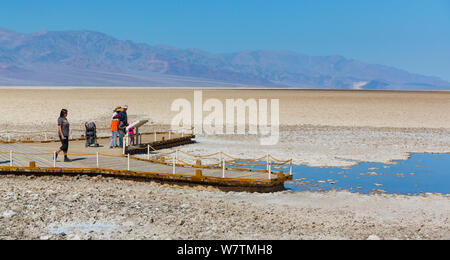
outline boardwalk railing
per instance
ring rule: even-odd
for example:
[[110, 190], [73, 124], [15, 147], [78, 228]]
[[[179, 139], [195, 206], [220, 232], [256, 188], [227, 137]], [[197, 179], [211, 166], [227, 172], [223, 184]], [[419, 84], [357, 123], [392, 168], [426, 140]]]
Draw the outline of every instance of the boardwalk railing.
[[[284, 174], [283, 169], [287, 171], [289, 176], [293, 176], [292, 165], [292, 159], [286, 160], [280, 160], [268, 154], [262, 157], [253, 159], [244, 159], [235, 157], [223, 152], [219, 152], [205, 155], [192, 154], [178, 149], [170, 152], [164, 152], [154, 151], [150, 154], [150, 146], [148, 150], [147, 158], [136, 157], [129, 154], [125, 155], [117, 155], [98, 153], [83, 153], [85, 154], [70, 153], [69, 156], [74, 156], [95, 157], [96, 164], [96, 168], [101, 168], [101, 158], [118, 158], [127, 159], [127, 171], [130, 171], [132, 162], [131, 159], [156, 163], [172, 166], [172, 174], [177, 174], [177, 167], [189, 167], [199, 169], [222, 169], [222, 178], [226, 178], [226, 171], [244, 172], [252, 172], [267, 173], [267, 178], [270, 180], [273, 174], [277, 175]], [[14, 158], [15, 155], [52, 155], [53, 167], [58, 167], [58, 163], [56, 157], [56, 152], [50, 153], [34, 153], [16, 152], [12, 150], [8, 152], [0, 152], [0, 154], [9, 154], [9, 167], [15, 167]], [[195, 163], [185, 162], [189, 159], [180, 159], [179, 156], [180, 153], [195, 160]], [[201, 159], [216, 160], [218, 163], [205, 164], [201, 164]], [[159, 156], [158, 158], [152, 158], [155, 154]]]
[[[200, 155], [201, 154], [194, 154], [178, 149], [168, 152], [162, 152], [155, 149], [149, 145], [146, 147], [136, 148], [139, 149], [145, 149], [147, 152], [146, 158], [134, 156], [135, 159], [158, 163], [166, 163], [170, 158], [174, 165], [179, 164], [182, 166], [187, 166], [195, 168], [221, 168], [225, 175], [225, 170], [232, 169], [240, 171], [252, 171], [267, 172], [270, 180], [273, 169], [274, 170], [284, 170], [288, 171], [291, 177], [293, 174], [293, 159], [281, 160], [269, 154], [258, 158], [251, 158], [253, 159], [235, 157], [221, 151], [216, 153]], [[184, 160], [180, 159], [180, 154], [182, 154], [196, 162], [189, 163]], [[199, 162], [199, 158], [210, 162], [209, 164], [203, 165]]]
[[[197, 169], [197, 164], [194, 172], [187, 169], [181, 169], [180, 167], [187, 167], [186, 165], [182, 165], [174, 158], [172, 158], [171, 167], [156, 167], [160, 169], [155, 171], [150, 167], [141, 167], [141, 170], [132, 170], [131, 166], [133, 163], [131, 154], [126, 156], [128, 166], [127, 169], [107, 168], [102, 167], [102, 157], [120, 157], [124, 160], [123, 156], [111, 155], [97, 153], [93, 154], [83, 154], [83, 156], [96, 156], [97, 167], [92, 167], [84, 166], [78, 167], [69, 163], [65, 164], [59, 164], [55, 159], [52, 166], [46, 166], [36, 165], [35, 161], [30, 161], [28, 166], [23, 165], [17, 166], [14, 159], [17, 154], [27, 155], [32, 153], [0, 152], [0, 154], [9, 154], [11, 160], [9, 166], [0, 166], [0, 174], [31, 174], [39, 176], [54, 175], [84, 175], [95, 176], [99, 175], [109, 177], [155, 181], [166, 183], [185, 183], [197, 185], [213, 185], [221, 190], [251, 191], [268, 192], [283, 190], [285, 181], [292, 179], [292, 177], [282, 172], [276, 173], [272, 171], [267, 179], [262, 174], [250, 175], [241, 173], [236, 175], [229, 173], [225, 174], [225, 170], [223, 170], [223, 175], [219, 176], [216, 170]], [[48, 155], [52, 153], [39, 153], [39, 155]], [[233, 170], [235, 174], [238, 171]], [[168, 170], [172, 167], [172, 171]]]
[[[8, 130], [0, 131], [0, 142], [9, 143], [15, 143], [52, 142], [58, 142], [59, 138], [57, 132], [48, 130], [42, 131], [24, 131]], [[133, 136], [142, 140], [142, 136], [153, 136], [155, 141], [157, 141], [158, 136], [168, 137], [168, 139], [171, 139], [173, 135], [179, 135], [183, 137], [186, 135], [192, 134], [192, 130], [186, 129], [180, 129], [182, 130], [155, 131], [144, 131], [137, 136]], [[84, 140], [85, 136], [84, 137], [85, 130], [78, 129], [74, 129], [70, 131], [69, 141]], [[97, 138], [100, 139], [107, 138], [111, 138], [111, 130], [102, 128], [105, 132], [101, 134], [97, 132]], [[76, 134], [72, 133], [74, 132], [79, 132]]]

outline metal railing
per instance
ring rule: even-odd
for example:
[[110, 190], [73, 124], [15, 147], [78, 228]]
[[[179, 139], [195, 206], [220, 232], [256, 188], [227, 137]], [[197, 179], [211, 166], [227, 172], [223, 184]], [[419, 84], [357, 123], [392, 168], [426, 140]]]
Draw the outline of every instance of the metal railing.
[[[293, 173], [293, 168], [292, 159], [286, 160], [280, 160], [268, 154], [262, 157], [253, 159], [245, 159], [235, 157], [223, 152], [219, 152], [205, 155], [192, 154], [178, 149], [174, 151], [164, 153], [156, 151], [158, 156], [164, 156], [158, 160], [154, 160], [150, 157], [155, 154], [150, 154], [150, 144], [147, 148], [148, 152], [146, 160], [129, 154], [123, 155], [104, 154], [99, 152], [93, 153], [78, 154], [76, 153], [68, 153], [72, 156], [95, 156], [96, 168], [101, 168], [101, 157], [116, 158], [126, 158], [127, 162], [127, 171], [131, 171], [131, 159], [141, 160], [168, 165], [172, 166], [172, 174], [177, 174], [177, 167], [188, 167], [200, 169], [222, 169], [222, 178], [226, 178], [226, 171], [241, 171], [267, 173], [267, 177], [270, 181], [272, 178], [272, 174], [284, 173], [284, 171], [275, 171], [278, 170], [286, 169], [291, 177]], [[32, 153], [16, 152], [12, 150], [8, 152], [0, 152], [0, 154], [9, 154], [9, 166], [14, 167], [14, 155], [53, 155], [52, 161], [55, 168], [59, 165], [58, 164], [56, 156], [56, 152], [50, 153]], [[178, 157], [180, 152], [195, 159], [196, 163], [190, 163]], [[217, 163], [202, 165], [200, 158], [204, 159], [217, 160]], [[171, 157], [166, 156], [171, 155]]]
[[[288, 170], [289, 175], [293, 175], [293, 159], [281, 160], [269, 154], [258, 158], [251, 158], [253, 159], [235, 157], [221, 151], [210, 154], [201, 155], [199, 154], [194, 154], [178, 149], [167, 152], [161, 152], [155, 149], [150, 144], [145, 147], [135, 148], [138, 149], [147, 150], [147, 154], [145, 160], [152, 162], [166, 163], [167, 159], [171, 159], [174, 164], [178, 163], [183, 166], [189, 166], [195, 168], [221, 168], [223, 172], [227, 169], [233, 169], [241, 171], [246, 171], [250, 170], [264, 172], [268, 172], [268, 177], [270, 180], [273, 170]], [[192, 158], [192, 160], [207, 159], [210, 161], [217, 161], [214, 163], [204, 165], [186, 162], [185, 160], [180, 159], [180, 153]], [[151, 158], [155, 156], [163, 157], [164, 160]], [[265, 166], [264, 168], [260, 169], [256, 166]], [[139, 160], [144, 158], [135, 157]]]
[[[56, 131], [45, 130], [43, 131], [18, 131], [4, 130], [0, 132], [0, 142], [16, 143], [25, 142], [56, 142], [60, 140]], [[194, 132], [191, 130], [187, 130], [183, 129], [181, 130], [170, 130], [164, 131], [150, 130], [139, 133], [138, 138], [142, 138], [142, 136], [150, 135], [154, 135], [154, 141], [157, 141], [157, 137], [161, 135], [165, 136], [167, 135], [169, 139], [175, 134], [181, 135], [183, 137], [186, 135], [192, 134]], [[70, 130], [69, 139], [70, 141], [81, 140], [85, 138], [84, 134], [85, 130], [76, 129]], [[111, 138], [111, 134], [110, 129], [106, 129], [110, 132], [97, 133], [97, 138], [100, 139], [107, 138]], [[79, 132], [79, 134], [75, 134], [72, 132]]]

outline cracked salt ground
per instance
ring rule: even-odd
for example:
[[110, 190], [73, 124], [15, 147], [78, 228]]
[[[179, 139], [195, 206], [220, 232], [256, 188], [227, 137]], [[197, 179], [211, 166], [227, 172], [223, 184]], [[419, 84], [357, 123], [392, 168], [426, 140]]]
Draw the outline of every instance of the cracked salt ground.
[[62, 236], [67, 236], [67, 235], [73, 239], [80, 239], [81, 237], [79, 233], [89, 234], [96, 233], [102, 233], [105, 238], [110, 236], [110, 234], [113, 230], [118, 228], [118, 225], [105, 224], [97, 223], [89, 224], [91, 223], [80, 223], [78, 224], [70, 224], [52, 227], [48, 229], [51, 234]]
[[108, 178], [42, 176], [38, 178], [22, 176], [0, 176], [0, 193], [6, 196], [0, 196], [0, 239], [55, 239], [59, 240], [72, 239], [375, 239], [449, 239], [449, 227], [448, 217], [450, 213], [449, 195], [428, 194], [421, 196], [412, 196], [381, 194], [368, 195], [348, 192], [299, 192], [287, 191], [263, 194], [242, 192], [213, 192], [200, 190], [172, 188], [150, 183], [139, 183]]
[[258, 158], [268, 153], [277, 158], [287, 159], [292, 158], [295, 164], [299, 164], [317, 167], [349, 167], [354, 166], [361, 162], [374, 162], [387, 164], [383, 167], [389, 167], [394, 160], [407, 160], [410, 153], [448, 153], [450, 145], [450, 131], [446, 129], [409, 129], [358, 127], [339, 127], [298, 125], [300, 126], [280, 126], [280, 137], [279, 144], [272, 146], [263, 146], [259, 144], [259, 137], [251, 135], [219, 135], [197, 136], [198, 143], [184, 146], [183, 150], [191, 153], [210, 154], [220, 151], [243, 158]]

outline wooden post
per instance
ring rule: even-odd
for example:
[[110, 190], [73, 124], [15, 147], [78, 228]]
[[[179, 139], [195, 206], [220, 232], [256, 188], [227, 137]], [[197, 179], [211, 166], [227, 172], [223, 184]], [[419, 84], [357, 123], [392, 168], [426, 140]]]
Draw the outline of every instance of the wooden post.
[[56, 165], [56, 152], [54, 152], [53, 155], [53, 166], [55, 169]]
[[147, 145], [147, 159], [150, 160], [150, 145]]
[[[200, 177], [204, 176], [202, 174], [202, 170], [200, 169], [196, 169], [195, 171], [195, 175], [196, 177]], [[201, 160], [196, 160], [196, 166], [201, 166], [202, 164]]]
[[170, 141], [171, 137], [171, 131], [169, 129], [169, 136], [168, 138]]
[[154, 132], [154, 140], [156, 143], [157, 139], [157, 134], [155, 130]]
[[12, 168], [13, 164], [13, 152], [11, 149], [10, 154], [10, 165]]
[[36, 168], [36, 164], [35, 161], [30, 161], [29, 163], [29, 167], [32, 168]]

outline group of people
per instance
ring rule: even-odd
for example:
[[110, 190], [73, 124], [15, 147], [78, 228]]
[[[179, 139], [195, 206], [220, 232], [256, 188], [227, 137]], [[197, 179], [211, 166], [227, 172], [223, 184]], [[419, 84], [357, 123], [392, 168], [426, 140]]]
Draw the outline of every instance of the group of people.
[[[112, 119], [111, 120], [111, 124], [112, 138], [110, 144], [110, 148], [114, 148], [123, 147], [123, 141], [124, 137], [126, 134], [126, 129], [129, 125], [127, 113], [128, 107], [126, 104], [125, 106], [121, 107], [122, 106], [117, 106], [113, 111]], [[131, 136], [134, 134], [133, 129], [129, 129], [129, 133], [127, 133]], [[117, 143], [117, 137], [119, 137], [119, 143]], [[134, 138], [131, 138], [132, 143], [134, 142]]]
[[[129, 125], [127, 113], [128, 107], [127, 105], [122, 106], [124, 107], [119, 106], [114, 109], [111, 124], [112, 138], [110, 144], [110, 148], [114, 148], [123, 147], [123, 141], [126, 134], [126, 129]], [[67, 118], [68, 114], [68, 110], [63, 108], [60, 112], [60, 115], [57, 121], [58, 125], [58, 135], [61, 142], [61, 146], [55, 153], [55, 161], [61, 152], [65, 153], [64, 154], [64, 162], [72, 162], [68, 157], [69, 142], [70, 128], [70, 124]], [[134, 129], [130, 128], [128, 133], [131, 138], [131, 144], [134, 145]], [[119, 137], [119, 143], [117, 143], [117, 137]]]

